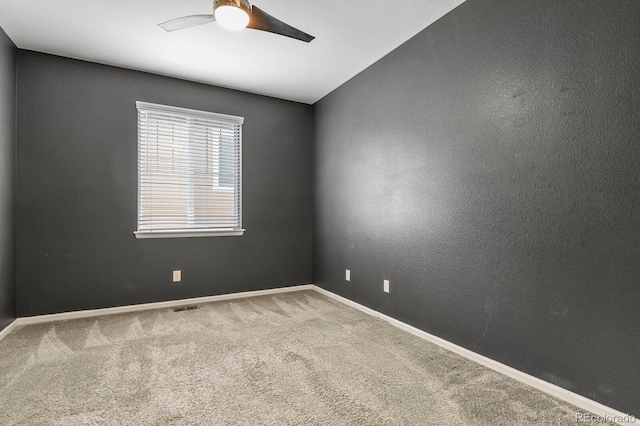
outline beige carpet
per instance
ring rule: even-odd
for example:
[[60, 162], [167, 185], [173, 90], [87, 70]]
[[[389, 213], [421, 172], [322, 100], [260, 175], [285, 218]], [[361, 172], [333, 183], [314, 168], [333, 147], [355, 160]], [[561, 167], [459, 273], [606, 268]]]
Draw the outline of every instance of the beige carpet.
[[451, 353], [313, 291], [308, 291], [198, 305], [200, 309], [180, 312], [165, 309], [20, 327], [0, 342], [0, 425], [429, 425], [575, 425], [576, 408]]

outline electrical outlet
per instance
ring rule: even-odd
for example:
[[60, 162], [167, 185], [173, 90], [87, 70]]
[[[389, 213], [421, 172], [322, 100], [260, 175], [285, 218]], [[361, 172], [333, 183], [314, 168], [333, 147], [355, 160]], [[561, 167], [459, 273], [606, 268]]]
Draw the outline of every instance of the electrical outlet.
[[385, 293], [389, 293], [390, 291], [389, 286], [390, 288], [390, 284], [388, 280], [384, 280], [383, 287], [383, 289]]
[[351, 281], [351, 274], [350, 270], [347, 269], [346, 272], [346, 277], [345, 275], [346, 281]]
[[173, 282], [180, 282], [181, 280], [181, 270], [174, 270], [173, 273]]

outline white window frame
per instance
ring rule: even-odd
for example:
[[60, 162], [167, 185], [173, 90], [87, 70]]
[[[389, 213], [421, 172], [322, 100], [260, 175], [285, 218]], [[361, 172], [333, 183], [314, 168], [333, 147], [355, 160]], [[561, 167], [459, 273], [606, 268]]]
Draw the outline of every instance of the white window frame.
[[[138, 101], [136, 105], [138, 111], [143, 110], [148, 111], [163, 112], [171, 114], [180, 115], [193, 119], [198, 118], [208, 120], [223, 122], [240, 126], [239, 161], [239, 173], [238, 210], [239, 228], [209, 228], [205, 229], [195, 228], [164, 229], [150, 230], [140, 230], [140, 225], [141, 193], [140, 195], [141, 175], [139, 157], [137, 160], [137, 220], [136, 218], [138, 230], [133, 233], [137, 239], [158, 238], [212, 237], [217, 236], [242, 236], [245, 231], [242, 225], [242, 125], [245, 122], [243, 117], [234, 116], [163, 105], [149, 103]], [[138, 150], [140, 147], [140, 130], [138, 125]]]

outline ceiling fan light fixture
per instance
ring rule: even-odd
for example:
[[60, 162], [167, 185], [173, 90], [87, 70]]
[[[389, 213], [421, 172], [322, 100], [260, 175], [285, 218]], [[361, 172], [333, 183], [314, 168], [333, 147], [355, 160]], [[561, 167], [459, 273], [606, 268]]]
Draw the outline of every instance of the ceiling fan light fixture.
[[234, 1], [217, 1], [214, 10], [215, 19], [220, 25], [226, 29], [234, 31], [238, 31], [246, 28], [250, 20], [249, 11], [242, 0], [238, 2]]
[[268, 14], [258, 7], [253, 7], [248, 0], [214, 0], [213, 13], [202, 15], [191, 15], [178, 18], [158, 24], [162, 29], [169, 32], [193, 27], [217, 21], [222, 26], [231, 30], [240, 30], [244, 28], [267, 32], [288, 37], [308, 43], [315, 39], [315, 37], [289, 25]]

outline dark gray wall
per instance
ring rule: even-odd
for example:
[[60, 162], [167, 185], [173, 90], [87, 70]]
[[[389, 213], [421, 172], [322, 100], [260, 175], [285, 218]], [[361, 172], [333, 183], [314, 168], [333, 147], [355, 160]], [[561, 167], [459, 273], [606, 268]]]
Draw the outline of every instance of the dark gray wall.
[[[479, 353], [620, 410], [640, 415], [640, 333], [640, 100], [640, 1], [470, 0], [316, 104], [314, 283]], [[391, 294], [382, 293], [383, 278], [391, 281]], [[346, 268], [352, 270], [352, 282], [344, 282]]]
[[[312, 171], [313, 110], [311, 106], [143, 73], [20, 50], [18, 56], [17, 309], [20, 316], [141, 303], [305, 284], [312, 282]], [[230, 237], [135, 240], [137, 191], [137, 117], [135, 104], [137, 100], [241, 116], [245, 117], [243, 148], [243, 224], [247, 231], [243, 237]], [[173, 269], [182, 269], [183, 283], [172, 284]]]
[[16, 229], [15, 222], [16, 123], [16, 47], [0, 27], [0, 331], [15, 319], [16, 315], [15, 294], [15, 233]]

